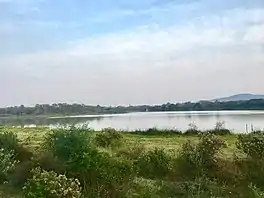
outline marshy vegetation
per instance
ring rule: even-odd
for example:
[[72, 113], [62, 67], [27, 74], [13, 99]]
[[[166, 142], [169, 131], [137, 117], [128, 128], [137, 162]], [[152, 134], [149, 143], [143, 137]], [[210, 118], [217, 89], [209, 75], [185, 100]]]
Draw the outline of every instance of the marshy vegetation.
[[156, 197], [246, 197], [264, 197], [264, 134], [260, 131], [254, 133], [235, 135], [218, 123], [214, 129], [202, 132], [193, 125], [185, 132], [174, 130], [166, 130], [150, 129], [145, 131], [121, 132], [114, 129], [105, 129], [100, 132], [96, 132], [86, 127], [80, 128], [71, 127], [54, 129], [42, 128], [25, 129], [19, 128], [0, 128], [0, 197], [53, 198], [64, 197], [68, 198], [95, 197], [117, 198]]

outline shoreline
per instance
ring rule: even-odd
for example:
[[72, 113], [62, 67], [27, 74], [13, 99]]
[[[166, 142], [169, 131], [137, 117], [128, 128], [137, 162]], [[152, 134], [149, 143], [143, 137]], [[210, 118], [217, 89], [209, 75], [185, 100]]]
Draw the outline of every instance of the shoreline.
[[187, 111], [153, 111], [145, 112], [141, 111], [135, 112], [115, 113], [92, 114], [73, 114], [65, 115], [61, 114], [55, 115], [49, 114], [51, 115], [38, 115], [30, 116], [26, 115], [12, 116], [0, 116], [0, 119], [34, 119], [38, 118], [53, 119], [72, 118], [99, 117], [119, 116], [129, 115], [134, 114], [132, 115], [147, 114], [178, 114], [176, 115], [183, 114], [196, 114], [200, 115], [203, 113], [212, 113], [226, 115], [224, 114], [230, 115], [228, 114], [236, 115], [237, 112], [239, 115], [243, 114], [264, 114], [264, 110], [252, 110], [248, 109], [250, 110], [205, 110], [191, 111], [193, 110]]

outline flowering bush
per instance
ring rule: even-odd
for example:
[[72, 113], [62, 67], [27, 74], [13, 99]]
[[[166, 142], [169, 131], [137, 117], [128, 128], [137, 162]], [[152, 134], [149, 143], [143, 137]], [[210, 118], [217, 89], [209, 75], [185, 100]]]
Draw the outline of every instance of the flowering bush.
[[13, 156], [13, 151], [6, 152], [4, 149], [0, 149], [0, 180], [2, 180], [2, 182], [5, 178], [6, 179], [8, 172], [12, 170], [18, 162], [19, 161], [17, 161], [13, 158], [14, 154]]
[[242, 134], [243, 135], [239, 135], [236, 144], [238, 149], [242, 150], [246, 155], [255, 159], [259, 159], [264, 157], [264, 134], [250, 134], [246, 135]]
[[35, 168], [37, 169], [32, 170], [33, 177], [27, 181], [24, 187], [23, 186], [24, 193], [26, 198], [80, 198], [82, 194], [82, 193], [79, 181], [76, 179], [69, 179], [64, 175], [59, 175], [56, 173], [52, 171], [49, 172], [41, 170], [40, 168]]

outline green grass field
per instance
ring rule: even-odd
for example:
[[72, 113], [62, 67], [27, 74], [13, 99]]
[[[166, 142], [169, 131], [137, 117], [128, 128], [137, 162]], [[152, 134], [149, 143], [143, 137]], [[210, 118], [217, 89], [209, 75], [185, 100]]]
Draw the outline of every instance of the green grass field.
[[[123, 133], [126, 144], [132, 144], [139, 143], [143, 145], [147, 149], [159, 148], [164, 149], [169, 152], [174, 152], [178, 150], [181, 146], [184, 143], [188, 140], [192, 142], [197, 143], [199, 139], [199, 137], [195, 135], [191, 136], [171, 135], [172, 136], [156, 135], [145, 135], [129, 133]], [[8, 129], [18, 135], [19, 140], [25, 145], [30, 148], [37, 148], [42, 143], [44, 136], [51, 130], [48, 128], [10, 128]], [[236, 148], [235, 142], [238, 136], [234, 134], [219, 137], [227, 143], [227, 147], [223, 149], [223, 155], [226, 157], [232, 157], [233, 153], [240, 152]]]

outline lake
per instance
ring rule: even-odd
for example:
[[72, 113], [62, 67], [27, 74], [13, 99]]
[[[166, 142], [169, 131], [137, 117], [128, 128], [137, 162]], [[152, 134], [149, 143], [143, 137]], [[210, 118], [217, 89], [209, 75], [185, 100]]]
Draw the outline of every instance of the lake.
[[194, 111], [184, 112], [151, 112], [133, 113], [125, 114], [103, 115], [83, 115], [66, 117], [48, 118], [26, 119], [0, 119], [0, 125], [6, 125], [27, 127], [44, 126], [48, 126], [52, 127], [65, 124], [76, 125], [89, 124], [90, 127], [99, 130], [103, 128], [110, 127], [118, 129], [127, 130], [146, 129], [154, 127], [161, 128], [176, 128], [182, 130], [188, 129], [190, 123], [195, 123], [198, 127], [200, 129], [204, 130], [213, 128], [218, 121], [225, 122], [225, 127], [234, 131], [235, 132], [246, 132], [246, 127], [249, 132], [252, 128], [262, 130], [264, 129], [264, 111]]

